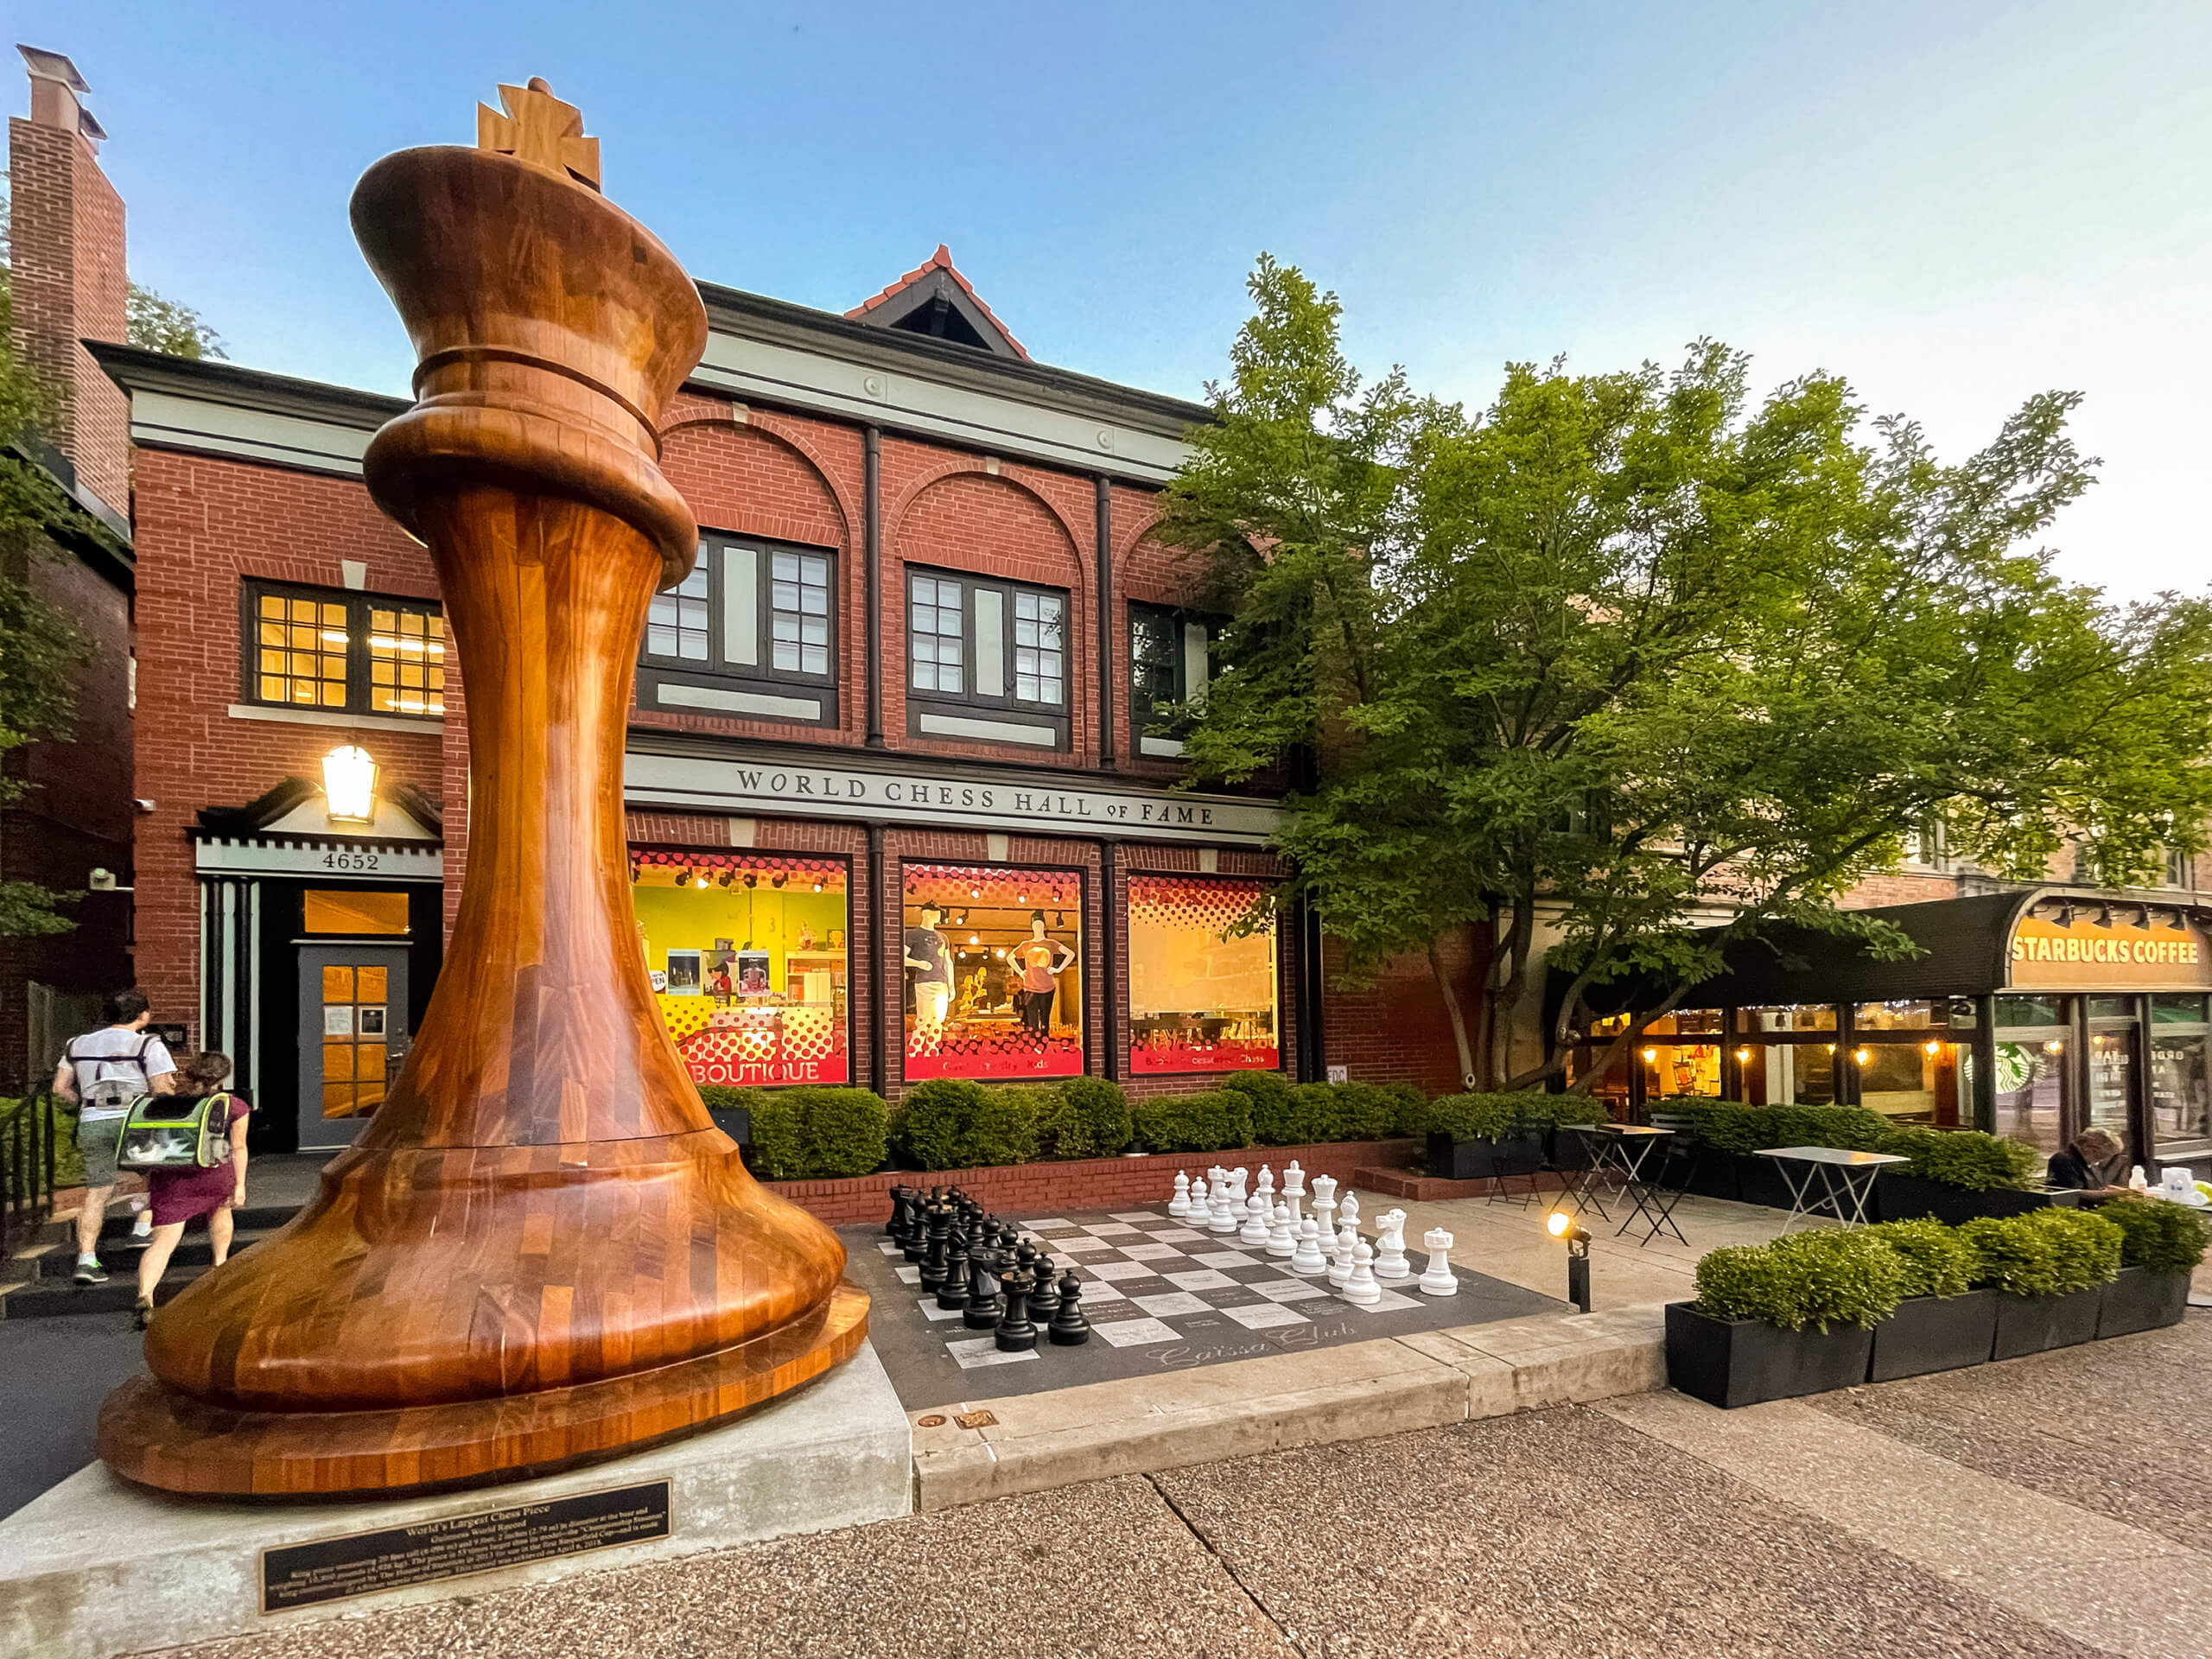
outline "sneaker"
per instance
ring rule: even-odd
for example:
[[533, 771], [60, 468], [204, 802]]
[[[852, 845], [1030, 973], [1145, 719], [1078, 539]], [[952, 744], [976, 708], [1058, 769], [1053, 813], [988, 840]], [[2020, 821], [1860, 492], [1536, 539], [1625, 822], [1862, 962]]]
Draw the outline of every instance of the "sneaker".
[[139, 1212], [132, 1229], [132, 1236], [140, 1239], [149, 1238], [153, 1227], [150, 1212], [149, 1208]]
[[99, 1285], [108, 1281], [109, 1275], [95, 1255], [80, 1255], [78, 1259], [73, 1277], [75, 1284], [81, 1287]]

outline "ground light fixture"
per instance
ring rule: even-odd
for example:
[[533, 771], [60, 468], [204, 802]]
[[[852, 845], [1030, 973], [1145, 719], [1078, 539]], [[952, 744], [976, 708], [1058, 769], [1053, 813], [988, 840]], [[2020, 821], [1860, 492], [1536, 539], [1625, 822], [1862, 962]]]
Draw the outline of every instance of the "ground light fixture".
[[1567, 1211], [1556, 1210], [1547, 1216], [1546, 1227], [1552, 1236], [1563, 1239], [1567, 1246], [1568, 1299], [1580, 1313], [1592, 1312], [1590, 1271], [1590, 1235]]
[[322, 764], [327, 812], [332, 821], [365, 823], [373, 822], [379, 767], [365, 749], [349, 745], [333, 749], [324, 757]]

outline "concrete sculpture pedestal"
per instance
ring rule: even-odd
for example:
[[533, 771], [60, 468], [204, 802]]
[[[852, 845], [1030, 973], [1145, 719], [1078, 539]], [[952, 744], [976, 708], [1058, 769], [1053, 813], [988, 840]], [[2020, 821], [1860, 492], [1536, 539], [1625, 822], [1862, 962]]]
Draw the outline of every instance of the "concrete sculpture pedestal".
[[[908, 1513], [914, 1504], [910, 1425], [874, 1351], [863, 1345], [856, 1358], [807, 1388], [736, 1423], [652, 1450], [550, 1477], [477, 1491], [372, 1503], [245, 1503], [175, 1498], [125, 1483], [101, 1463], [88, 1466], [0, 1523], [0, 1659], [96, 1659], [188, 1642], [293, 1628], [303, 1623], [505, 1589], [781, 1536], [861, 1524]], [[668, 1482], [667, 1535], [264, 1614], [264, 1553], [391, 1529], [420, 1527]]]

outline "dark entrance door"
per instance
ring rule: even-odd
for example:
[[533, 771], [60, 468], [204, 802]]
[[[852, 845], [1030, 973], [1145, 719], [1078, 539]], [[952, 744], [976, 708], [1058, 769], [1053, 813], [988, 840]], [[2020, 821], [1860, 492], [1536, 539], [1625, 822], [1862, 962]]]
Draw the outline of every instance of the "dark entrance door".
[[334, 1150], [347, 1146], [385, 1098], [387, 1084], [409, 1046], [407, 950], [400, 946], [333, 944], [301, 946], [299, 976], [299, 1147], [302, 1152]]

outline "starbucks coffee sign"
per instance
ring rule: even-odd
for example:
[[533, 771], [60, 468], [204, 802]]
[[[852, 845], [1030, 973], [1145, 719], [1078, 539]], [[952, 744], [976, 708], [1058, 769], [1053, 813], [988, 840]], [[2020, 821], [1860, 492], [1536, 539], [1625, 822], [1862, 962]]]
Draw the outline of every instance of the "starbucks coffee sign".
[[2192, 923], [2162, 916], [2147, 927], [2138, 924], [2138, 912], [2113, 907], [2110, 925], [2101, 923], [2098, 906], [2082, 906], [2070, 924], [2038, 916], [2025, 917], [2016, 926], [2010, 948], [2011, 986], [2024, 988], [2197, 988], [2212, 984], [2212, 960], [2203, 931]]

